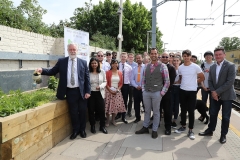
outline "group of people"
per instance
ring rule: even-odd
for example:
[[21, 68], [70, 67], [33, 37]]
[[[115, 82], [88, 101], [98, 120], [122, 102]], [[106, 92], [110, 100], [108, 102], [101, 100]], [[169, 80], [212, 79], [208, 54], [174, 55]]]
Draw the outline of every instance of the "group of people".
[[[201, 136], [211, 135], [215, 129], [217, 120], [217, 116], [221, 105], [223, 110], [222, 127], [220, 142], [225, 144], [231, 112], [231, 103], [236, 97], [233, 87], [235, 76], [235, 69], [233, 64], [225, 60], [225, 52], [223, 48], [216, 48], [213, 53], [209, 51], [204, 54], [206, 61], [200, 66], [196, 64], [192, 59], [194, 58], [190, 50], [185, 50], [181, 53], [165, 53], [159, 54], [157, 48], [151, 48], [150, 53], [136, 54], [122, 52], [120, 55], [120, 63], [116, 58], [116, 53], [107, 52], [105, 61], [103, 52], [99, 51], [96, 57], [91, 58], [89, 64], [85, 61], [77, 58], [77, 46], [69, 43], [68, 48], [69, 57], [59, 59], [55, 66], [50, 69], [39, 68], [35, 70], [44, 75], [55, 75], [60, 72], [59, 86], [57, 92], [57, 99], [67, 99], [73, 131], [69, 139], [75, 139], [79, 133], [82, 138], [86, 138], [86, 111], [88, 107], [89, 120], [91, 127], [91, 132], [96, 134], [95, 124], [98, 117], [100, 121], [100, 126], [99, 130], [106, 134], [108, 133], [106, 128], [111, 124], [116, 126], [116, 120], [120, 118], [127, 125], [126, 115], [131, 116], [133, 100], [134, 102], [135, 119], [134, 123], [141, 121], [140, 106], [144, 106], [144, 112], [143, 127], [134, 133], [139, 134], [149, 133], [149, 128], [152, 128], [152, 138], [158, 138], [157, 132], [160, 122], [160, 116], [163, 112], [165, 128], [165, 135], [171, 135], [171, 128], [177, 128], [176, 122], [179, 112], [179, 105], [181, 109], [181, 127], [175, 130], [176, 133], [183, 133], [186, 129], [186, 119], [187, 111], [189, 116], [188, 135], [189, 139], [195, 139], [193, 130], [195, 117], [194, 113], [196, 102], [197, 89], [201, 88], [202, 95], [202, 99], [206, 104], [209, 94], [210, 102], [210, 122], [207, 130], [198, 134]], [[203, 121], [206, 115], [200, 115], [199, 120]], [[215, 57], [216, 63], [211, 62], [213, 57]], [[136, 62], [133, 61], [136, 57]]]

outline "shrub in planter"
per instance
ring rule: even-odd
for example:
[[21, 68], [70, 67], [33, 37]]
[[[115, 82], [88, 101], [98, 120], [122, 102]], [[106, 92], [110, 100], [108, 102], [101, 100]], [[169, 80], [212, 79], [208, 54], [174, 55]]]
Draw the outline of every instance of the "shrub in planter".
[[31, 92], [24, 93], [19, 90], [15, 91], [11, 91], [10, 90], [9, 95], [5, 94], [0, 90], [0, 97], [1, 95], [0, 102], [0, 117], [3, 117], [11, 115], [25, 110], [28, 109], [36, 107], [54, 100], [56, 100], [56, 94], [54, 90], [43, 88], [45, 89], [41, 89]]

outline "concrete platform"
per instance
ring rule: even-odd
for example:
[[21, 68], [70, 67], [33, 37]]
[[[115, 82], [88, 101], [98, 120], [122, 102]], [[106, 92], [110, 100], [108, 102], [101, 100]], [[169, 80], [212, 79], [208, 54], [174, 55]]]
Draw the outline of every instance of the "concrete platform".
[[[219, 143], [221, 121], [219, 118], [217, 128], [212, 137], [204, 137], [198, 136], [198, 132], [205, 130], [208, 126], [197, 120], [200, 114], [196, 111], [195, 113], [196, 117], [194, 131], [196, 139], [191, 141], [187, 136], [187, 132], [179, 134], [175, 133], [173, 128], [170, 136], [164, 135], [164, 126], [162, 121], [158, 132], [159, 136], [156, 140], [151, 138], [151, 129], [149, 134], [139, 135], [135, 135], [134, 132], [142, 127], [142, 121], [137, 124], [133, 123], [134, 119], [133, 117], [127, 117], [129, 124], [124, 124], [120, 121], [117, 122], [117, 127], [110, 125], [107, 129], [109, 133], [106, 135], [97, 130], [96, 134], [91, 134], [89, 123], [86, 130], [87, 134], [87, 138], [83, 139], [79, 136], [74, 140], [70, 140], [68, 137], [41, 157], [38, 160], [96, 160], [100, 159], [109, 160], [107, 159], [126, 160], [138, 159], [145, 160], [156, 160], [160, 159], [167, 160], [240, 160], [240, 138], [230, 129], [227, 138], [227, 143], [223, 145]], [[95, 126], [98, 130], [98, 125]], [[178, 121], [178, 127], [180, 126]]]

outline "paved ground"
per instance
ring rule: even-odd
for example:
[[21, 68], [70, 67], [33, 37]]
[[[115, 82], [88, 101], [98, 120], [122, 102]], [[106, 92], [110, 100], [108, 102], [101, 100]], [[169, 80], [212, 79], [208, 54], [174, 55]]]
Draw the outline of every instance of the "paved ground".
[[[174, 129], [172, 129], [172, 134], [169, 136], [164, 135], [164, 126], [162, 121], [161, 126], [158, 130], [159, 137], [156, 139], [151, 139], [151, 129], [149, 134], [139, 135], [135, 135], [134, 132], [142, 127], [142, 121], [137, 124], [133, 123], [134, 119], [133, 117], [128, 117], [129, 124], [123, 124], [120, 120], [117, 124], [117, 128], [111, 125], [106, 129], [110, 132], [106, 135], [99, 131], [95, 134], [93, 134], [89, 131], [90, 127], [88, 122], [87, 131], [87, 138], [83, 139], [79, 136], [74, 140], [70, 140], [69, 136], [52, 149], [42, 156], [39, 160], [92, 160], [101, 159], [108, 160], [106, 159], [128, 160], [132, 159], [151, 160], [156, 160], [160, 159], [165, 160], [227, 160], [240, 159], [240, 139], [231, 129], [227, 136], [227, 143], [223, 145], [219, 143], [221, 121], [219, 118], [217, 128], [212, 137], [204, 137], [198, 136], [198, 132], [205, 130], [207, 126], [198, 120], [199, 114], [196, 110], [196, 117], [194, 130], [196, 138], [195, 140], [191, 140], [186, 136], [187, 132], [180, 134], [174, 133]], [[100, 126], [96, 125], [96, 129]]]

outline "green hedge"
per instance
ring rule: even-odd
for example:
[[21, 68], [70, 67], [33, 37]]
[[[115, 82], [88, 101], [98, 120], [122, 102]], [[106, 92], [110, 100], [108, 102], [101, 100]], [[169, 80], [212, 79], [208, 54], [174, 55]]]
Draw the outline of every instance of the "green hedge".
[[44, 88], [45, 89], [41, 89], [31, 92], [24, 93], [19, 90], [15, 91], [10, 91], [8, 95], [3, 93], [0, 89], [0, 117], [4, 117], [23, 111], [32, 108], [36, 107], [54, 100], [56, 100], [56, 93], [55, 91], [50, 89]]

